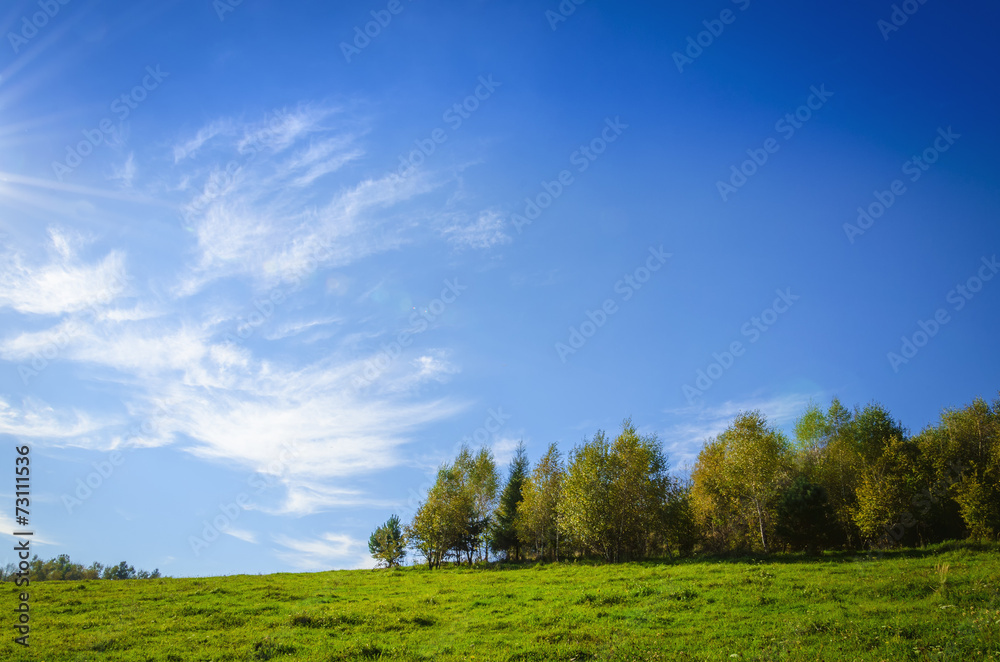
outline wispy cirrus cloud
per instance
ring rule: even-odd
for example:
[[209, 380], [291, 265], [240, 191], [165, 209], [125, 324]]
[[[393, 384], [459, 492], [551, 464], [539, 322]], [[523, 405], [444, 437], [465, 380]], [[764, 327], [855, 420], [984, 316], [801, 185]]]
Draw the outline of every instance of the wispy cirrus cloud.
[[466, 249], [487, 249], [512, 242], [511, 236], [506, 233], [504, 216], [495, 210], [484, 210], [479, 213], [475, 220], [470, 220], [466, 217], [461, 216], [453, 218], [450, 223], [443, 226], [440, 231], [442, 235], [457, 248]]
[[[349, 166], [365, 157], [363, 123], [344, 117], [341, 108], [306, 103], [249, 123], [230, 118], [211, 122], [172, 147], [173, 165], [165, 174], [137, 168], [131, 153], [115, 175], [123, 184], [179, 197], [187, 250], [170, 256], [172, 269], [121, 289], [127, 277], [124, 251], [111, 251], [98, 261], [80, 259], [83, 238], [54, 228], [44, 259], [14, 252], [0, 276], [0, 307], [56, 317], [49, 325], [16, 328], [0, 335], [0, 359], [25, 362], [55, 344], [60, 349], [54, 361], [83, 366], [111, 395], [107, 416], [59, 412], [40, 401], [0, 400], [0, 430], [57, 445], [72, 445], [95, 449], [171, 446], [207, 462], [247, 472], [268, 470], [278, 449], [291, 444], [297, 451], [278, 478], [283, 491], [263, 512], [301, 515], [338, 507], [393, 505], [347, 483], [351, 478], [409, 464], [408, 447], [426, 426], [459, 413], [468, 404], [456, 398], [424, 395], [460, 371], [446, 350], [426, 347], [394, 365], [363, 397], [350, 383], [377, 352], [352, 340], [368, 330], [362, 316], [351, 315], [351, 309], [377, 305], [369, 299], [341, 298], [347, 309], [334, 314], [294, 284], [285, 288], [287, 321], [274, 323], [246, 344], [229, 342], [251, 295], [306, 274], [335, 267], [342, 271], [324, 290], [343, 295], [354, 278], [349, 270], [357, 261], [416, 242], [440, 239], [439, 222], [432, 214], [414, 213], [409, 203], [451, 181], [426, 170], [401, 179], [395, 172], [373, 177], [351, 174]], [[503, 220], [481, 215], [455, 236], [468, 245], [496, 245]], [[324, 342], [323, 355], [283, 351], [306, 340]], [[128, 433], [144, 412], [156, 411], [155, 425], [139, 434]], [[336, 540], [326, 540], [316, 553], [333, 554]]]
[[126, 274], [124, 252], [111, 250], [104, 258], [87, 264], [76, 255], [82, 240], [55, 227], [49, 229], [49, 254], [46, 260], [31, 260], [21, 252], [10, 249], [3, 256], [0, 268], [0, 308], [9, 307], [18, 312], [42, 315], [56, 315], [83, 310], [91, 306], [108, 303], [121, 295], [125, 288]]
[[183, 206], [187, 222], [196, 239], [195, 260], [181, 276], [173, 292], [180, 297], [193, 295], [217, 279], [248, 276], [260, 289], [272, 287], [316, 267], [345, 267], [363, 258], [403, 246], [414, 221], [394, 208], [443, 184], [426, 173], [403, 178], [394, 173], [338, 182], [331, 188], [329, 177], [366, 154], [358, 139], [365, 133], [355, 120], [341, 119], [341, 110], [314, 105], [305, 105], [242, 128], [231, 122], [200, 134], [175, 149], [175, 153], [190, 154], [193, 143], [201, 147], [211, 134], [214, 149], [182, 163], [181, 182], [205, 181]]
[[67, 445], [86, 446], [90, 445], [88, 438], [94, 436], [109, 425], [109, 421], [98, 419], [85, 412], [74, 410], [57, 409], [33, 397], [25, 397], [19, 405], [15, 405], [0, 397], [0, 434], [8, 434], [16, 437], [47, 440], [55, 445]]

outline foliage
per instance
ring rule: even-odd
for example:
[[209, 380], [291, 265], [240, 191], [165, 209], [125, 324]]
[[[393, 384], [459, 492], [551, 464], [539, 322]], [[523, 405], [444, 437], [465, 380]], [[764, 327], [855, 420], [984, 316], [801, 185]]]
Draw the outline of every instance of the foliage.
[[534, 470], [522, 486], [522, 500], [518, 505], [515, 520], [515, 527], [520, 543], [539, 556], [548, 556], [554, 560], [558, 559], [559, 543], [559, 529], [557, 525], [557, 506], [562, 498], [562, 489], [565, 472], [557, 445], [553, 443], [539, 461]]
[[782, 494], [777, 504], [775, 533], [794, 550], [803, 550], [818, 551], [828, 546], [833, 537], [830, 529], [835, 525], [833, 511], [828, 498], [826, 488], [810, 482], [804, 475], [798, 475]]
[[[29, 574], [31, 582], [42, 581], [59, 581], [92, 580], [156, 579], [162, 577], [158, 569], [151, 572], [143, 570], [136, 571], [134, 567], [123, 561], [116, 565], [105, 566], [95, 562], [88, 567], [72, 562], [67, 554], [62, 554], [51, 559], [43, 561], [38, 555], [34, 555], [29, 562]], [[0, 568], [0, 581], [16, 581], [18, 569], [14, 563], [8, 563], [4, 568]]]
[[490, 450], [484, 447], [475, 453], [463, 446], [453, 464], [441, 467], [437, 480], [405, 532], [407, 542], [435, 569], [449, 558], [470, 564], [488, 559], [490, 549], [509, 560], [596, 556], [613, 563], [675, 554], [769, 552], [785, 549], [810, 551], [892, 547], [966, 538], [988, 541], [1000, 539], [1000, 398], [991, 405], [979, 398], [964, 408], [944, 410], [939, 422], [913, 437], [886, 408], [875, 402], [849, 410], [834, 398], [826, 410], [811, 402], [794, 425], [794, 444], [759, 411], [740, 412], [723, 432], [705, 442], [688, 477], [670, 476], [661, 442], [653, 435], [642, 436], [628, 419], [613, 440], [600, 430], [570, 453], [565, 468], [558, 447], [553, 443], [531, 471], [522, 444], [512, 460], [502, 494], [497, 498], [499, 480]]
[[[608, 561], [617, 562], [649, 556], [668, 545], [669, 510], [670, 496], [676, 496], [681, 501], [683, 496], [667, 475], [667, 464], [661, 445], [655, 436], [640, 436], [630, 420], [626, 420], [619, 435], [610, 444], [602, 431], [575, 450], [571, 457], [564, 489], [564, 498], [559, 504], [560, 526], [566, 536], [578, 542], [585, 551], [598, 554]], [[676, 514], [681, 515], [684, 509], [677, 505]]]
[[499, 501], [490, 532], [491, 542], [491, 547], [494, 551], [503, 553], [507, 559], [520, 560], [521, 556], [521, 546], [515, 527], [515, 521], [518, 503], [522, 501], [522, 489], [530, 468], [523, 441], [518, 444], [509, 466], [507, 480]]
[[731, 425], [704, 449], [693, 474], [701, 520], [714, 528], [713, 533], [724, 548], [741, 549], [756, 537], [765, 553], [770, 552], [770, 538], [773, 531], [777, 501], [789, 479], [793, 460], [789, 441], [758, 411], [740, 413]]
[[406, 554], [406, 542], [401, 529], [399, 517], [394, 514], [371, 534], [368, 545], [370, 554], [375, 558], [379, 565], [389, 568], [399, 566]]

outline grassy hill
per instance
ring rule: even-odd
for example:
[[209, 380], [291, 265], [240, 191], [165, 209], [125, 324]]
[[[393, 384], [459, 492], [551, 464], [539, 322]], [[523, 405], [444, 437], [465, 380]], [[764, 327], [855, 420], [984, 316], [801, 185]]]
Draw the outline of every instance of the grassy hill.
[[42, 582], [31, 586], [32, 630], [28, 652], [12, 642], [16, 588], [4, 584], [1, 611], [4, 615], [0, 659], [78, 662], [104, 660], [183, 662], [198, 660], [260, 660], [315, 661], [369, 659], [408, 660], [888, 660], [1000, 660], [1000, 547], [957, 544], [888, 554], [880, 560], [861, 561], [850, 555], [827, 554], [817, 558], [786, 556], [735, 561], [713, 560], [612, 565], [562, 563], [498, 569], [356, 571], [133, 581]]

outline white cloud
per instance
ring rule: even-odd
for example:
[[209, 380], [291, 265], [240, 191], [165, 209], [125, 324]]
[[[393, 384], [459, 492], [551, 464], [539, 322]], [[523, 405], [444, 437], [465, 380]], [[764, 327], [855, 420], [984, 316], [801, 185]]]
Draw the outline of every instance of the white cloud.
[[174, 162], [177, 163], [190, 156], [195, 155], [202, 146], [220, 134], [224, 134], [233, 130], [232, 122], [226, 120], [218, 120], [198, 130], [196, 135], [181, 144], [174, 146], [173, 150]]
[[[184, 212], [193, 239], [177, 273], [153, 273], [152, 280], [133, 284], [124, 302], [125, 256], [117, 250], [94, 262], [79, 258], [83, 238], [53, 229], [48, 254], [33, 261], [15, 252], [0, 270], [0, 305], [27, 312], [61, 316], [44, 328], [22, 327], [0, 339], [0, 359], [25, 362], [54, 345], [59, 350], [53, 361], [82, 364], [86, 375], [101, 379], [101, 393], [117, 391], [104, 418], [26, 400], [20, 403], [0, 399], [0, 431], [54, 445], [73, 445], [96, 449], [176, 445], [180, 450], [207, 461], [251, 471], [269, 472], [279, 447], [292, 445], [296, 455], [277, 472], [282, 492], [265, 512], [301, 515], [338, 507], [391, 506], [346, 482], [357, 476], [411, 463], [406, 448], [425, 426], [458, 413], [466, 405], [456, 399], [423, 395], [460, 369], [441, 351], [428, 349], [397, 361], [373, 391], [360, 396], [350, 383], [372, 357], [350, 342], [355, 316], [295, 299], [297, 279], [320, 269], [350, 266], [362, 258], [406, 245], [423, 216], [400, 213], [401, 204], [444, 185], [425, 171], [403, 178], [393, 174], [329, 186], [327, 179], [364, 154], [357, 139], [364, 132], [335, 117], [337, 109], [305, 105], [251, 126], [220, 119], [173, 148], [178, 185], [169, 190], [189, 202]], [[231, 278], [251, 283], [255, 293], [280, 283], [291, 303], [282, 304], [283, 324], [274, 318], [246, 344], [223, 343], [257, 296], [219, 282]], [[270, 360], [261, 345], [309, 332], [308, 339], [327, 332], [323, 356], [283, 353]], [[344, 553], [345, 538], [304, 541], [316, 558]], [[155, 410], [155, 424], [139, 437], [124, 432], [142, 420], [138, 412]], [[348, 272], [326, 282], [327, 291], [344, 295], [353, 276]], [[116, 176], [128, 184], [136, 173], [131, 155]], [[235, 531], [230, 534], [252, 543], [258, 540], [253, 532]], [[480, 219], [481, 230], [495, 230], [494, 221]], [[344, 308], [367, 304], [343, 298]], [[206, 177], [219, 186], [199, 188]], [[233, 160], [239, 164], [227, 172], [223, 164]]]
[[298, 335], [307, 330], [319, 327], [343, 323], [345, 319], [337, 317], [329, 317], [313, 320], [293, 322], [281, 325], [275, 330], [269, 333], [265, 337], [269, 340], [276, 340]]
[[[242, 140], [230, 141], [231, 152], [217, 157], [207, 169], [205, 187], [188, 201], [183, 210], [197, 241], [195, 262], [180, 277], [173, 294], [184, 297], [195, 294], [217, 278], [242, 277], [252, 280], [258, 289], [270, 289], [281, 283], [293, 283], [319, 268], [344, 267], [373, 254], [393, 249], [405, 244], [404, 232], [413, 224], [413, 219], [394, 213], [395, 206], [442, 185], [424, 174], [402, 178], [393, 173], [334, 188], [318, 185], [318, 179], [365, 155], [357, 143], [359, 130], [348, 121], [331, 122], [336, 109], [304, 105], [294, 111], [277, 114], [271, 120], [244, 127]], [[182, 181], [198, 180], [199, 174], [182, 173]], [[236, 167], [222, 166], [235, 161]]]
[[263, 120], [244, 127], [242, 137], [237, 144], [237, 149], [241, 153], [253, 150], [267, 150], [278, 153], [293, 145], [298, 140], [320, 132], [327, 128], [322, 124], [327, 118], [339, 112], [339, 108], [321, 106], [316, 104], [303, 104], [293, 110], [281, 109], [273, 111]]
[[90, 446], [89, 438], [107, 425], [106, 421], [97, 420], [84, 412], [58, 410], [34, 398], [25, 398], [20, 407], [13, 406], [0, 396], [0, 434], [9, 434], [17, 437], [37, 439], [43, 439], [58, 445], [69, 445]]
[[0, 257], [3, 263], [0, 267], [0, 308], [9, 307], [19, 312], [46, 315], [57, 315], [81, 310], [113, 301], [125, 291], [126, 277], [124, 254], [114, 250], [96, 263], [84, 264], [75, 257], [75, 245], [79, 240], [53, 228], [49, 233], [53, 253], [49, 262], [44, 264], [28, 264], [22, 252], [10, 251]]
[[[44, 533], [40, 533], [34, 526], [24, 527], [17, 525], [14, 519], [5, 511], [0, 511], [0, 532], [3, 548], [9, 556], [3, 557], [8, 559], [4, 564], [8, 562], [17, 564], [19, 560], [16, 553], [11, 553], [12, 547], [24, 540], [30, 540], [30, 548], [36, 545], [57, 546], [62, 546], [61, 542], [49, 539]], [[11, 532], [22, 531], [26, 529], [34, 534], [30, 538], [13, 536]], [[13, 494], [10, 494], [11, 500], [13, 500]]]
[[297, 539], [284, 535], [273, 536], [273, 541], [290, 551], [278, 551], [277, 556], [289, 564], [303, 570], [323, 570], [336, 567], [361, 568], [373, 568], [375, 564], [362, 541], [345, 534], [326, 533], [317, 538], [307, 539]]
[[503, 477], [504, 472], [515, 454], [516, 448], [522, 440], [520, 436], [516, 438], [510, 437], [499, 437], [494, 440], [492, 447], [495, 462]]
[[505, 223], [502, 215], [494, 210], [487, 210], [481, 212], [476, 220], [471, 222], [463, 219], [457, 220], [441, 229], [441, 234], [454, 245], [460, 248], [473, 249], [486, 249], [498, 245], [509, 243], [512, 239], [505, 231]]
[[114, 166], [110, 179], [119, 181], [127, 188], [131, 188], [136, 172], [136, 166], [133, 153], [131, 151], [121, 167]]
[[258, 542], [256, 534], [252, 532], [240, 529], [237, 529], [230, 526], [223, 529], [222, 532], [226, 534], [248, 543], [255, 544]]

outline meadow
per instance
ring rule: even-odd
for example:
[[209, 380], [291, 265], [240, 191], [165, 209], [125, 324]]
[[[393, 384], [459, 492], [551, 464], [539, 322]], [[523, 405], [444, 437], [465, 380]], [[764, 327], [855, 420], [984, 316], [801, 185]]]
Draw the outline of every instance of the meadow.
[[948, 542], [927, 548], [894, 551], [875, 558], [839, 553], [730, 559], [694, 559], [614, 565], [571, 561], [518, 566], [423, 568], [140, 580], [56, 581], [32, 583], [30, 648], [14, 645], [12, 629], [17, 588], [3, 584], [1, 659], [13, 661], [78, 662], [109, 660], [162, 662], [270, 660], [305, 661], [366, 660], [570, 660], [809, 660], [1000, 660], [1000, 546]]

